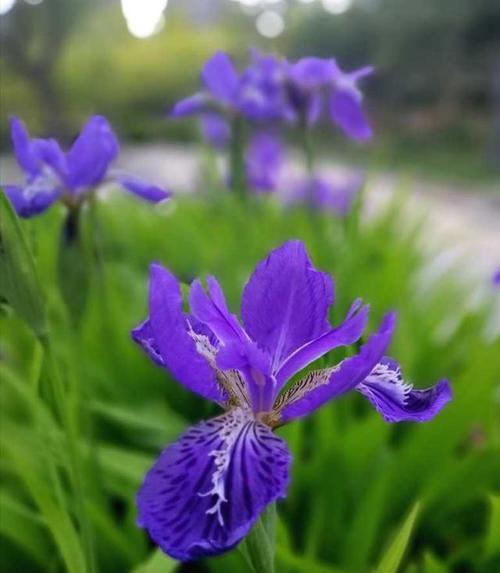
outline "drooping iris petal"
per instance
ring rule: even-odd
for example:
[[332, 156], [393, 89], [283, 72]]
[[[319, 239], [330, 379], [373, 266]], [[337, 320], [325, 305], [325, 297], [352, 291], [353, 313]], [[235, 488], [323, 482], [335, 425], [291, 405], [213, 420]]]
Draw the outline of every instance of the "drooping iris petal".
[[242, 315], [245, 328], [249, 335], [254, 340], [273, 357], [273, 369], [277, 368], [286, 357], [299, 347], [322, 334], [329, 329], [327, 318], [329, 308], [333, 301], [333, 284], [330, 276], [314, 269], [302, 242], [293, 239], [271, 252], [267, 258], [258, 264], [244, 290], [242, 301]]
[[199, 280], [194, 280], [191, 286], [189, 296], [189, 303], [192, 314], [201, 322], [207, 325], [220, 341], [226, 343], [236, 340], [242, 340], [246, 338], [242, 328], [236, 316], [230, 313], [221, 288], [215, 277], [211, 276], [207, 278], [207, 282], [209, 293], [207, 294], [203, 288]]
[[220, 115], [216, 113], [203, 113], [201, 117], [201, 126], [202, 134], [205, 140], [216, 149], [223, 149], [228, 145], [230, 138], [230, 128], [228, 122]]
[[258, 133], [251, 139], [248, 149], [246, 159], [246, 166], [247, 180], [251, 188], [257, 191], [268, 192], [275, 190], [280, 182], [281, 174], [284, 162], [284, 153], [282, 144], [279, 138], [269, 133]]
[[29, 185], [25, 187], [10, 185], [6, 185], [5, 192], [16, 212], [20, 217], [27, 218], [41, 213], [48, 209], [59, 196], [59, 192], [54, 189], [40, 189], [35, 192], [31, 192]]
[[188, 332], [186, 318], [182, 311], [182, 297], [178, 281], [170, 272], [158, 264], [152, 264], [150, 269], [149, 310], [149, 322], [155, 345], [159, 352], [166, 367], [174, 378], [191, 390], [209, 399], [222, 403], [224, 399], [217, 383], [214, 372], [206, 360], [196, 351], [196, 344]]
[[432, 419], [452, 398], [451, 388], [447, 380], [443, 380], [434, 386], [426, 389], [415, 389], [404, 381], [399, 364], [390, 358], [384, 358], [375, 367], [366, 379], [355, 388], [370, 401], [387, 422], [413, 421], [422, 422]]
[[170, 197], [171, 193], [160, 187], [146, 182], [140, 179], [134, 177], [122, 175], [116, 178], [117, 182], [126, 190], [152, 203], [157, 203]]
[[105, 176], [109, 165], [113, 159], [117, 156], [119, 149], [118, 141], [107, 120], [101, 116], [93, 116], [86, 123], [67, 155], [68, 173], [68, 186], [74, 190], [81, 187], [94, 186], [101, 182]]
[[291, 354], [284, 362], [276, 374], [278, 388], [287, 382], [295, 374], [314, 361], [335, 348], [352, 344], [356, 342], [361, 336], [367, 324], [369, 308], [368, 305], [360, 307], [357, 300], [344, 321], [338, 327], [331, 329], [317, 338], [310, 341], [300, 347]]
[[395, 325], [395, 315], [391, 313], [385, 316], [377, 332], [371, 335], [358, 354], [346, 359], [336, 366], [308, 373], [305, 377], [294, 384], [278, 398], [275, 408], [279, 414], [281, 424], [309, 414], [328, 401], [341, 395], [353, 389], [365, 379], [382, 358], [390, 341]]
[[241, 409], [235, 409], [216, 418], [192, 427], [176, 442], [165, 450], [146, 476], [137, 498], [139, 524], [147, 529], [153, 541], [172, 557], [186, 561], [219, 554], [232, 548], [247, 534], [259, 515], [269, 503], [284, 497], [287, 489], [290, 457], [286, 444], [265, 425], [256, 421]]
[[33, 153], [32, 147], [29, 135], [23, 122], [15, 116], [10, 119], [11, 137], [16, 159], [20, 167], [29, 175], [34, 176], [39, 172], [40, 168], [37, 157]]
[[230, 57], [222, 51], [218, 51], [208, 60], [204, 66], [201, 74], [203, 82], [205, 86], [216, 100], [226, 105], [233, 106], [239, 85], [239, 78]]
[[366, 141], [372, 137], [372, 131], [367, 119], [363, 111], [361, 94], [354, 89], [336, 89], [331, 93], [329, 103], [329, 110], [332, 121], [338, 124], [343, 131], [350, 137], [359, 141]]
[[209, 99], [205, 93], [197, 93], [187, 97], [177, 102], [174, 106], [170, 114], [171, 117], [184, 117], [197, 114], [206, 111], [209, 106]]

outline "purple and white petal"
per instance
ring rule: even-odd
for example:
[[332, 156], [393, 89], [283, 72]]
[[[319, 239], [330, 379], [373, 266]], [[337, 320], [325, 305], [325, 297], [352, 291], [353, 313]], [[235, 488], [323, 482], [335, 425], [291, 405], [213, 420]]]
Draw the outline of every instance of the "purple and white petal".
[[239, 78], [231, 59], [225, 52], [218, 51], [208, 60], [204, 66], [201, 74], [204, 85], [216, 100], [228, 106], [233, 106], [239, 86]]
[[331, 329], [319, 337], [308, 342], [297, 349], [285, 360], [279, 369], [276, 374], [277, 385], [279, 389], [298, 372], [328, 352], [338, 347], [353, 344], [360, 338], [366, 326], [368, 318], [369, 305], [361, 306], [361, 301], [357, 300], [351, 307], [344, 321], [337, 327]]
[[154, 362], [161, 366], [165, 366], [165, 363], [162, 357], [159, 349], [156, 343], [149, 319], [146, 319], [131, 331], [131, 337], [146, 353]]
[[256, 421], [243, 409], [235, 409], [216, 418], [199, 424], [189, 429], [177, 442], [165, 449], [146, 477], [137, 497], [138, 524], [147, 529], [152, 539], [167, 554], [183, 562], [223, 553], [237, 545], [248, 532], [267, 505], [285, 496], [288, 483], [288, 473], [291, 457], [285, 443], [263, 424]]
[[116, 180], [124, 189], [141, 198], [152, 203], [157, 203], [171, 197], [171, 192], [168, 191], [159, 186], [149, 183], [135, 177], [124, 175], [116, 177]]
[[192, 391], [218, 403], [224, 403], [224, 397], [217, 383], [214, 372], [206, 359], [198, 353], [195, 342], [188, 332], [188, 324], [182, 309], [182, 297], [179, 282], [169, 271], [157, 263], [150, 266], [149, 311], [149, 322], [154, 346], [158, 349], [165, 366], [177, 380]]
[[352, 89], [335, 89], [330, 96], [329, 105], [329, 109], [331, 120], [337, 124], [344, 132], [347, 136], [359, 141], [364, 141], [369, 140], [372, 136], [372, 131], [367, 119], [362, 108], [362, 98], [360, 93], [354, 88]]
[[371, 335], [367, 341], [361, 348], [359, 354], [344, 360], [336, 366], [311, 372], [294, 384], [279, 397], [275, 406], [280, 422], [284, 423], [309, 414], [330, 400], [339, 396], [353, 389], [365, 379], [382, 358], [390, 342], [395, 325], [395, 317], [394, 313], [389, 313], [384, 318], [377, 332]]
[[40, 214], [46, 210], [56, 201], [59, 196], [59, 191], [54, 189], [38, 189], [34, 191], [31, 184], [24, 187], [12, 185], [5, 185], [5, 192], [16, 212], [20, 217], [27, 218]]
[[399, 364], [392, 359], [384, 357], [375, 367], [365, 380], [355, 388], [368, 399], [387, 422], [395, 422], [408, 421], [423, 422], [431, 419], [453, 398], [448, 380], [442, 380], [434, 386], [426, 389], [414, 389], [412, 385], [404, 381]]
[[329, 275], [318, 271], [314, 268], [302, 242], [292, 239], [271, 252], [268, 257], [258, 264], [244, 289], [242, 301], [242, 315], [245, 328], [249, 335], [254, 340], [273, 357], [273, 370], [276, 370], [286, 357], [299, 347], [330, 329], [327, 318], [329, 308], [333, 301], [333, 284]]
[[68, 185], [74, 190], [84, 187], [91, 187], [100, 183], [106, 175], [109, 165], [117, 155], [119, 151], [118, 141], [108, 121], [103, 116], [93, 116], [87, 122], [67, 154], [68, 174]]

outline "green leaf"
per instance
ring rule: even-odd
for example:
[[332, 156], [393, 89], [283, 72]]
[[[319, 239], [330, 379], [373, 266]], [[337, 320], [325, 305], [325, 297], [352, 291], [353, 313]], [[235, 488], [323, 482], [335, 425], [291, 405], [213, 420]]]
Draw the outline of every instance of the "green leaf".
[[43, 521], [32, 511], [23, 505], [6, 491], [0, 492], [0, 534], [11, 539], [28, 553], [43, 569], [52, 561], [52, 556], [48, 542], [47, 530]]
[[143, 563], [133, 570], [131, 573], [173, 573], [178, 567], [179, 563], [166, 555], [158, 549]]
[[37, 336], [44, 335], [48, 329], [45, 303], [34, 260], [26, 237], [18, 218], [3, 191], [0, 195], [0, 299], [4, 298], [19, 316], [27, 323]]
[[490, 520], [489, 522], [488, 531], [485, 542], [485, 555], [488, 557], [496, 554], [500, 554], [500, 495], [492, 495], [489, 497], [491, 508]]
[[399, 530], [394, 540], [375, 571], [375, 573], [397, 573], [402, 562], [405, 552], [410, 541], [413, 530], [419, 511], [419, 504], [417, 503], [412, 509]]

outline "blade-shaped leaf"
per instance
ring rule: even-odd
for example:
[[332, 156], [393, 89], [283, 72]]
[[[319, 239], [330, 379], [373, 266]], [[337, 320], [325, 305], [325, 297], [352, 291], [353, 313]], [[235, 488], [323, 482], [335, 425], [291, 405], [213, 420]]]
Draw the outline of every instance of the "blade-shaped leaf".
[[0, 299], [4, 298], [14, 310], [31, 328], [37, 336], [44, 335], [47, 331], [47, 320], [45, 303], [33, 256], [19, 220], [3, 191], [0, 195]]
[[412, 509], [402, 525], [392, 543], [380, 562], [374, 573], [397, 573], [402, 561], [413, 531], [419, 511], [419, 504], [417, 503]]

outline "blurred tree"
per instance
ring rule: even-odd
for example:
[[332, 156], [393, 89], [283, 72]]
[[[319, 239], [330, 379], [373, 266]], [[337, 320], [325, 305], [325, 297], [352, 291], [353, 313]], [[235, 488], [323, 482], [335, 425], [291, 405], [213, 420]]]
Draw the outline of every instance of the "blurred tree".
[[0, 47], [2, 56], [13, 70], [15, 70], [30, 82], [45, 111], [44, 117], [46, 122], [45, 131], [55, 135], [65, 135], [68, 131], [64, 110], [60, 101], [60, 92], [56, 84], [55, 71], [66, 41], [87, 12], [95, 8], [104, 2], [97, 0], [46, 0], [34, 6], [18, 2], [10, 12], [0, 18]]
[[405, 0], [360, 0], [344, 14], [326, 16], [322, 9], [304, 12], [291, 38], [291, 52], [296, 56], [313, 53], [323, 56], [336, 56], [344, 66], [353, 67], [370, 62], [377, 66], [377, 74], [373, 81], [375, 98], [387, 109], [433, 108], [432, 125], [449, 125], [462, 116], [464, 110], [489, 112], [489, 107], [495, 54], [500, 52], [500, 2], [496, 0], [450, 0], [409, 2]]

